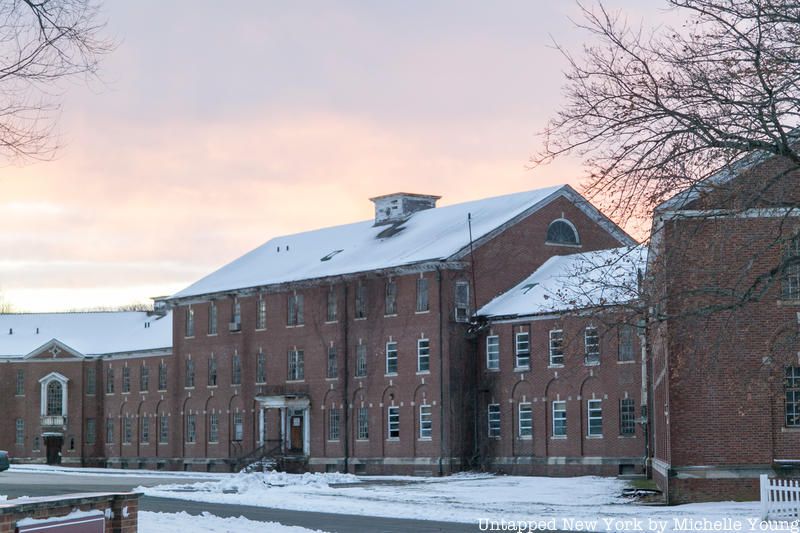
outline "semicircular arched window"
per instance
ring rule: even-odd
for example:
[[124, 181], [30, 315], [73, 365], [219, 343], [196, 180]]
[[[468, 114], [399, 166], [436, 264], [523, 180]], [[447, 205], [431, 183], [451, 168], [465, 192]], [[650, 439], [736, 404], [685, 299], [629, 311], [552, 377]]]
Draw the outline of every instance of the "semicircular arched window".
[[575, 245], [579, 245], [580, 243], [578, 232], [572, 223], [565, 219], [556, 219], [549, 226], [547, 232], [546, 242], [556, 244]]
[[53, 380], [48, 383], [46, 391], [47, 391], [46, 404], [46, 416], [63, 416], [62, 385], [59, 381]]

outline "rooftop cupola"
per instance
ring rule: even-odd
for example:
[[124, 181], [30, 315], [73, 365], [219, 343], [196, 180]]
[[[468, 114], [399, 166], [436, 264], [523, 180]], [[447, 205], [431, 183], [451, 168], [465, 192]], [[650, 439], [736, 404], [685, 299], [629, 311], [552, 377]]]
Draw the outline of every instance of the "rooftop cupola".
[[441, 198], [440, 196], [405, 193], [399, 192], [370, 198], [375, 207], [375, 226], [394, 223], [405, 219], [416, 212], [436, 207], [436, 201]]

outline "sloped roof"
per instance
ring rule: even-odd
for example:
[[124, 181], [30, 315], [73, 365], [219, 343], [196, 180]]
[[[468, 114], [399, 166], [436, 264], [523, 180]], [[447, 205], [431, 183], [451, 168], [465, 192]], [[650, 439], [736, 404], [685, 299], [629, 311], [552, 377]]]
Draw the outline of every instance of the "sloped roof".
[[21, 358], [55, 340], [86, 356], [154, 350], [172, 348], [172, 317], [169, 313], [165, 316], [149, 315], [145, 312], [74, 312], [72, 313], [44, 313], [0, 314], [0, 357]]
[[516, 218], [539, 209], [559, 197], [567, 197], [592, 218], [602, 225], [623, 243], [633, 243], [632, 239], [569, 186], [557, 186], [419, 211], [397, 227], [392, 235], [381, 239], [381, 232], [393, 233], [390, 225], [375, 226], [371, 220], [274, 238], [262, 245], [170, 297], [174, 299], [262, 286], [371, 271], [451, 258], [469, 245], [468, 215], [471, 215], [473, 240], [477, 242]]
[[633, 247], [625, 247], [568, 255], [552, 257], [518, 285], [487, 303], [475, 315], [490, 318], [508, 318], [565, 312], [574, 310], [627, 304], [638, 299], [638, 269], [644, 271], [647, 252], [646, 246], [640, 245]]

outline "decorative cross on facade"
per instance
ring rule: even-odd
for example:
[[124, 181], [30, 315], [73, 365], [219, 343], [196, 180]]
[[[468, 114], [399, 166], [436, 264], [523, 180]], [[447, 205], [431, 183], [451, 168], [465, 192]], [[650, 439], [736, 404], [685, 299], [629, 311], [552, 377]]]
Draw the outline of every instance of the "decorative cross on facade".
[[54, 344], [50, 350], [49, 349], [49, 354], [50, 352], [53, 358], [54, 358], [62, 351], [58, 346]]

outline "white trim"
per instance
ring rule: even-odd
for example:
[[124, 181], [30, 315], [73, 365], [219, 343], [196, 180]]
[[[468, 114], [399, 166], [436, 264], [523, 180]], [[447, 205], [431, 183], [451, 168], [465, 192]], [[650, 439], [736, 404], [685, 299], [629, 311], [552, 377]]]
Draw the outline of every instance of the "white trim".
[[800, 208], [752, 208], [743, 210], [723, 209], [697, 210], [670, 210], [662, 211], [658, 213], [660, 217], [666, 220], [670, 220], [684, 218], [705, 218], [709, 219], [730, 218], [738, 219], [757, 218], [782, 218], [787, 217], [800, 216]]
[[52, 372], [39, 380], [40, 384], [40, 414], [42, 417], [47, 416], [47, 388], [50, 382], [57, 381], [61, 383], [62, 389], [62, 413], [59, 415], [52, 415], [65, 417], [68, 412], [68, 404], [67, 406], [68, 396], [67, 386], [69, 379], [65, 376], [56, 372]]

